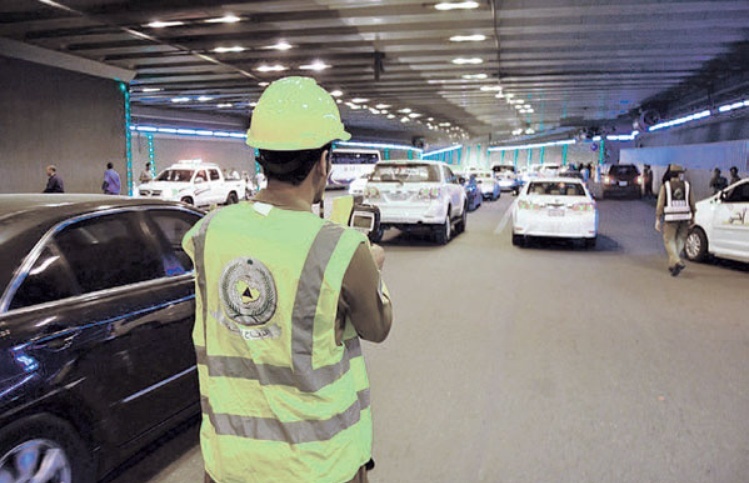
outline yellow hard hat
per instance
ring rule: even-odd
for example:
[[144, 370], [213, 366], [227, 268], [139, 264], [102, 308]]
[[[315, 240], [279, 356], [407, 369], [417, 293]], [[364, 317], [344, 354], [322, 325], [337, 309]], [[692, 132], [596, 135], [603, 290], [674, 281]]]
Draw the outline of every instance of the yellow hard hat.
[[329, 93], [319, 86], [313, 78], [293, 76], [280, 79], [270, 84], [261, 96], [253, 112], [250, 127], [247, 134], [247, 144], [255, 148], [276, 151], [293, 151], [318, 148], [334, 140], [350, 140], [351, 134], [345, 131], [341, 121], [338, 107]]

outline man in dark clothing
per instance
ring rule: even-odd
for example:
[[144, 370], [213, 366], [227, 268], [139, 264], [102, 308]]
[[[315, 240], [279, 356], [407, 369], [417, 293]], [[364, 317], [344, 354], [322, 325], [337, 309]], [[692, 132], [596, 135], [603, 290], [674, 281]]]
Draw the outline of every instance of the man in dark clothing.
[[48, 176], [48, 179], [46, 187], [43, 192], [46, 193], [63, 193], [64, 189], [63, 182], [61, 178], [57, 173], [57, 169], [55, 165], [50, 165], [46, 168], [46, 172]]
[[741, 179], [738, 175], [738, 169], [736, 166], [732, 166], [729, 171], [730, 171], [730, 177], [729, 184], [732, 185], [739, 181]]
[[726, 178], [721, 175], [721, 170], [716, 167], [713, 172], [713, 175], [710, 180], [709, 187], [713, 190], [713, 194], [716, 194], [724, 189], [728, 184]]

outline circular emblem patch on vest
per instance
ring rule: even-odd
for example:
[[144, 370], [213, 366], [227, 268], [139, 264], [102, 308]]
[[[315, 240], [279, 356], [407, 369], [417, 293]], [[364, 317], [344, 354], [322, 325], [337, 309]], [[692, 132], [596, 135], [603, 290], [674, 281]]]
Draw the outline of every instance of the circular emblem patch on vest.
[[685, 199], [685, 194], [682, 188], [681, 187], [674, 189], [673, 195], [673, 199], [677, 200], [682, 201]]
[[238, 324], [249, 326], [261, 325], [271, 319], [275, 312], [277, 305], [277, 293], [274, 280], [268, 268], [259, 261], [251, 258], [238, 258], [229, 263], [225, 268], [220, 279], [220, 298], [225, 315]]

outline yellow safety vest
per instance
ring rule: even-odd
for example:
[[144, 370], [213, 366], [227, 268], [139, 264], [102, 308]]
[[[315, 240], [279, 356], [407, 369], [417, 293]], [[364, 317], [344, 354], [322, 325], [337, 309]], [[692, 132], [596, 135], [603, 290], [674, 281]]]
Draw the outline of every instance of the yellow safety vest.
[[196, 266], [196, 321], [193, 334], [197, 355], [203, 419], [200, 433], [201, 447], [207, 471], [218, 483], [249, 482], [346, 482], [371, 458], [372, 428], [369, 395], [369, 383], [358, 337], [351, 324], [347, 322], [342, 345], [336, 345], [334, 328], [343, 278], [357, 247], [367, 239], [357, 231], [322, 220], [311, 213], [278, 209], [262, 203], [240, 203], [211, 213], [186, 234], [183, 244]]
[[[671, 181], [665, 182], [666, 200], [664, 208], [664, 220], [668, 222], [673, 221], [684, 221], [692, 219], [691, 209], [689, 205], [689, 193], [690, 187], [689, 183], [681, 181], [675, 182], [673, 187]], [[681, 195], [684, 199], [673, 199], [673, 189], [682, 189]]]

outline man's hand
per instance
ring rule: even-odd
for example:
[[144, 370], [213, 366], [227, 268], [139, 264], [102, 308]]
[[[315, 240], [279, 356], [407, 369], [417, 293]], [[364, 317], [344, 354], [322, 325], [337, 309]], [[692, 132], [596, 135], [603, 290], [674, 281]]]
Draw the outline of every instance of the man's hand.
[[655, 224], [655, 229], [657, 232], [661, 232], [662, 225], [660, 219], [656, 219]]
[[380, 246], [375, 244], [371, 244], [370, 249], [371, 254], [374, 261], [379, 270], [382, 270], [384, 263], [385, 258], [385, 254], [384, 249]]

